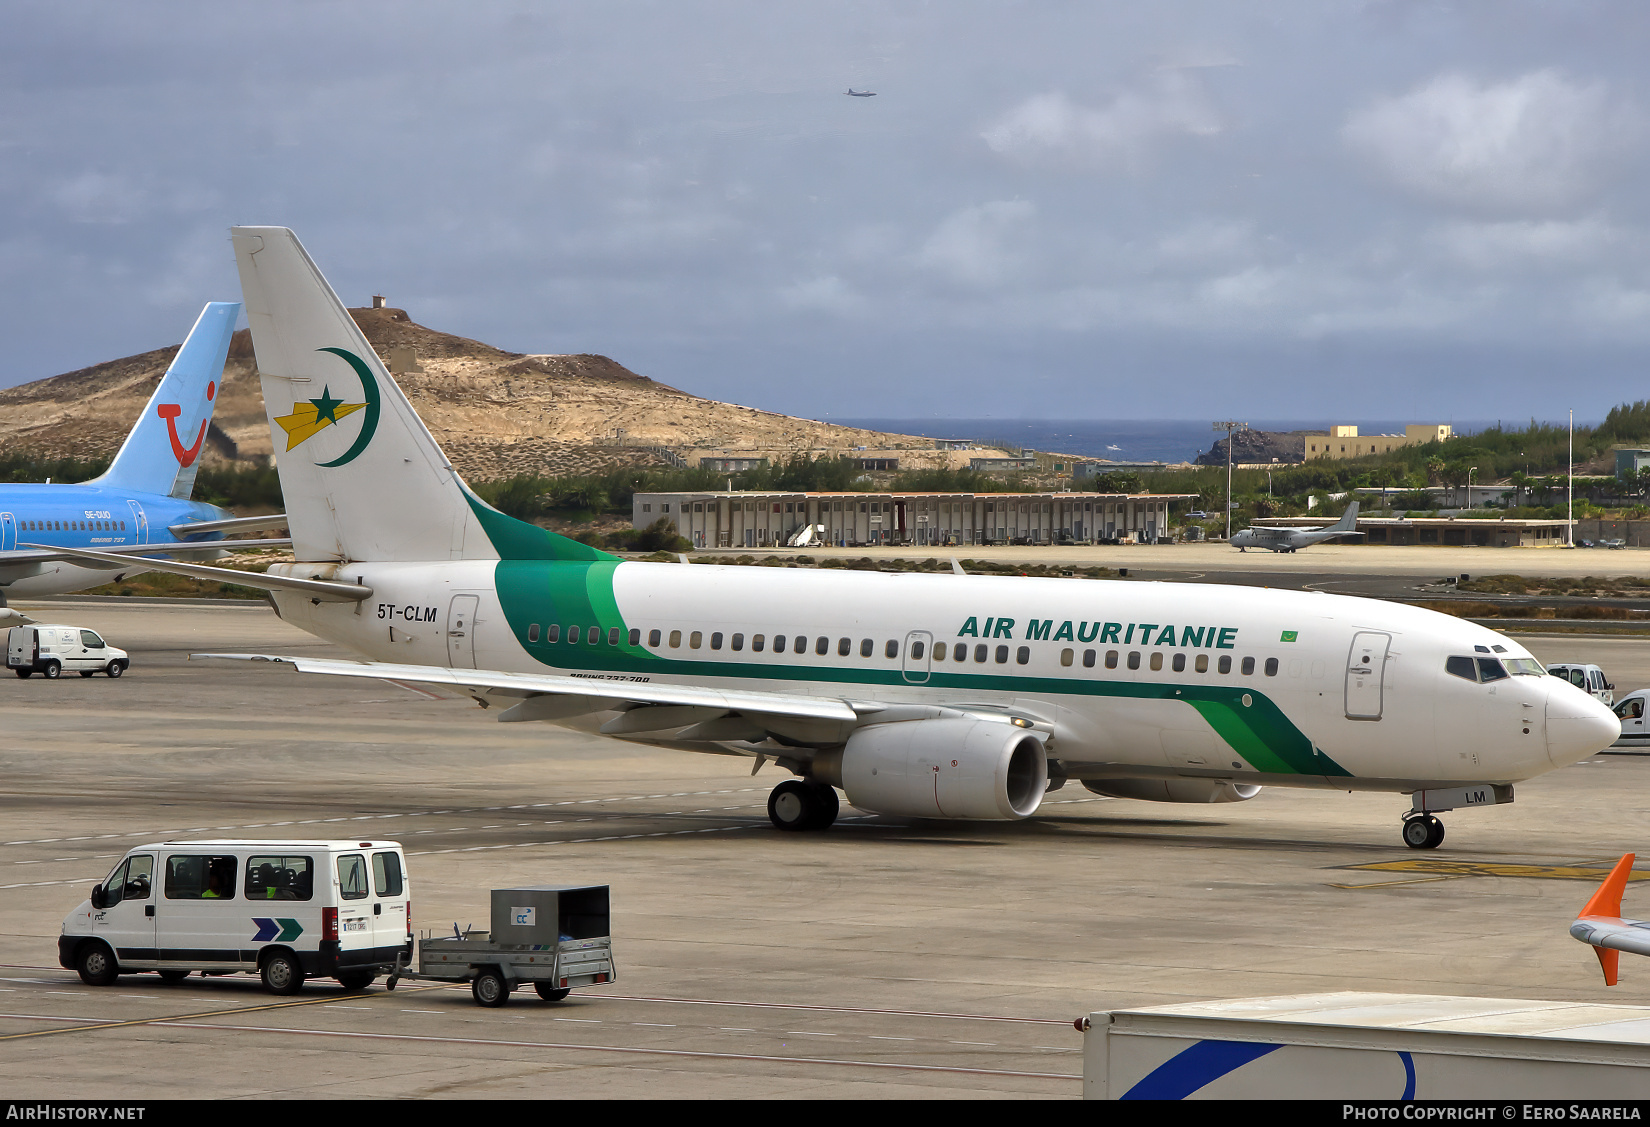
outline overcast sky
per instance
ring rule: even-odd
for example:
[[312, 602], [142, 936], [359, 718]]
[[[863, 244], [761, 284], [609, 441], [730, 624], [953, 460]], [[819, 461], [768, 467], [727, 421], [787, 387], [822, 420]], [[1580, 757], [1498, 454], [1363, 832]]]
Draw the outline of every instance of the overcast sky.
[[382, 292], [420, 323], [522, 352], [596, 352], [692, 392], [810, 416], [1391, 419], [1600, 417], [1613, 402], [1650, 396], [1649, 4], [1626, 2], [898, 2], [287, 3], [9, 3], [0, 19], [0, 386], [178, 342], [203, 303], [240, 297], [226, 229], [233, 222], [292, 226], [348, 305]]

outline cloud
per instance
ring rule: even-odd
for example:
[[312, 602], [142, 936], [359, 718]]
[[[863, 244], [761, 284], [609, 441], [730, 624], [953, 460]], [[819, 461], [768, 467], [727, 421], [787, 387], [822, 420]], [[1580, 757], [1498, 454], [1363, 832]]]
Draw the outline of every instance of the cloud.
[[838, 276], [833, 274], [817, 277], [782, 288], [779, 292], [779, 300], [789, 308], [813, 310], [835, 313], [850, 313], [860, 308], [865, 300]]
[[1181, 72], [1163, 72], [1151, 90], [1125, 92], [1098, 110], [1080, 106], [1058, 91], [1032, 97], [987, 127], [981, 135], [993, 152], [1017, 159], [1052, 158], [1087, 164], [1112, 165], [1132, 169], [1141, 165], [1153, 143], [1170, 137], [1212, 135], [1221, 131], [1222, 122], [1194, 82]]
[[1036, 206], [1028, 201], [994, 201], [961, 209], [944, 219], [919, 251], [918, 260], [921, 265], [954, 281], [975, 285], [989, 285], [1007, 280], [1025, 260], [1023, 230], [1036, 215]]
[[1595, 217], [1576, 221], [1548, 220], [1524, 220], [1497, 222], [1460, 222], [1444, 225], [1435, 232], [1436, 242], [1450, 258], [1471, 268], [1496, 270], [1543, 263], [1589, 263], [1626, 249], [1637, 237]]
[[1423, 196], [1453, 203], [1516, 210], [1553, 208], [1583, 197], [1595, 187], [1606, 159], [1622, 148], [1634, 129], [1634, 116], [1626, 106], [1612, 101], [1602, 83], [1577, 84], [1550, 70], [1540, 70], [1500, 84], [1481, 84], [1461, 75], [1443, 75], [1401, 96], [1383, 99], [1354, 114], [1342, 129], [1345, 142], [1394, 182]]

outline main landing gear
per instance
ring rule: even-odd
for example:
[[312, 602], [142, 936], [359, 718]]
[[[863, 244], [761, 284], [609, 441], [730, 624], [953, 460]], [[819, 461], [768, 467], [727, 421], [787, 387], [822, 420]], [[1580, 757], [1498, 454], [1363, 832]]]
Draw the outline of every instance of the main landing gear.
[[777, 829], [789, 831], [823, 830], [833, 823], [839, 811], [839, 802], [835, 789], [828, 785], [793, 779], [781, 783], [771, 792], [768, 802], [769, 818]]
[[1430, 813], [1413, 813], [1405, 817], [1402, 829], [1402, 836], [1405, 844], [1414, 849], [1436, 849], [1445, 838], [1445, 828], [1441, 821]]

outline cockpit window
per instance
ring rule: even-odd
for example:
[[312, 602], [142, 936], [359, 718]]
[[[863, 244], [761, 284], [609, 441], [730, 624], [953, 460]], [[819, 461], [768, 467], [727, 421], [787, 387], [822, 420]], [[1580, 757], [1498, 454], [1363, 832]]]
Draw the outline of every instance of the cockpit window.
[[1539, 676], [1547, 676], [1546, 672], [1539, 662], [1530, 658], [1507, 658], [1504, 663], [1510, 673], [1514, 675]]
[[1492, 658], [1481, 658], [1477, 659], [1481, 681], [1488, 682], [1507, 678], [1509, 675], [1499, 660]]
[[1453, 675], [1475, 682], [1478, 680], [1477, 669], [1473, 658], [1464, 656], [1452, 656], [1446, 659], [1446, 672]]

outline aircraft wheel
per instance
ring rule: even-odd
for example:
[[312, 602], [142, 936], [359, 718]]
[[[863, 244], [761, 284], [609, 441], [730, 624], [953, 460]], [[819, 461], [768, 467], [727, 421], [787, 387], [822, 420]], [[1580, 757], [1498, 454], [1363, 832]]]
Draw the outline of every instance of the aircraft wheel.
[[774, 788], [768, 800], [768, 811], [771, 822], [778, 829], [788, 831], [801, 831], [811, 828], [818, 814], [819, 800], [814, 787], [793, 778], [781, 783]]
[[816, 807], [814, 816], [809, 825], [808, 829], [823, 830], [829, 828], [837, 818], [840, 808], [839, 800], [834, 787], [826, 784], [814, 784], [812, 788]]
[[1444, 838], [1444, 828], [1442, 823], [1433, 815], [1420, 815], [1406, 820], [1403, 825], [1402, 834], [1405, 844], [1414, 849], [1436, 849]]

